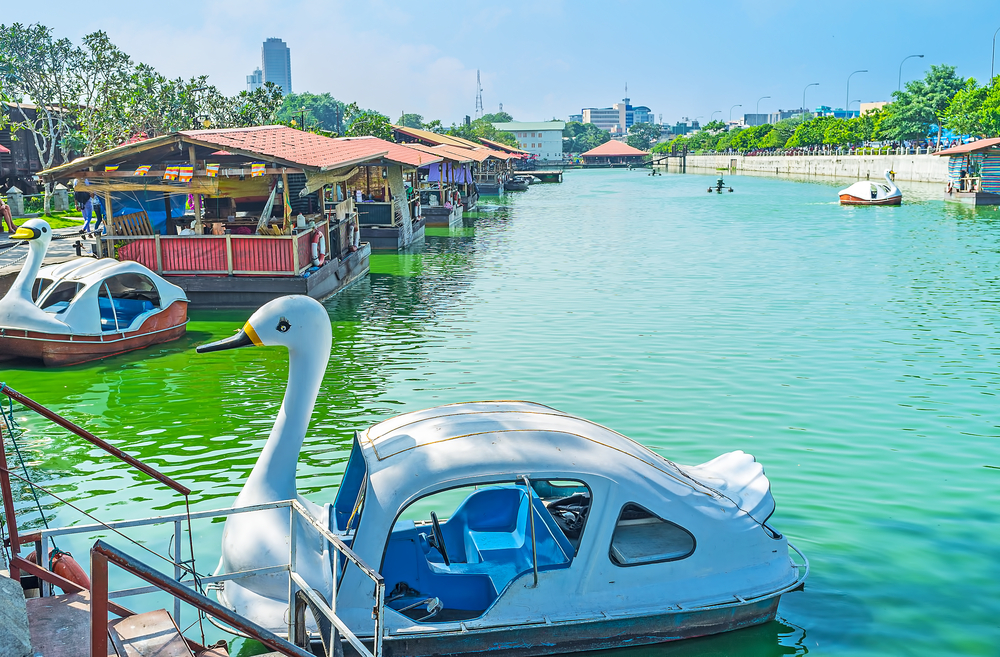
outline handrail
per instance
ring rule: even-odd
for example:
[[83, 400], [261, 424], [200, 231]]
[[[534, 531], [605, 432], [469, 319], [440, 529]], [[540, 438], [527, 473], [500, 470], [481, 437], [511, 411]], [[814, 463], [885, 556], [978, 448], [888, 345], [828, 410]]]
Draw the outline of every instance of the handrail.
[[92, 580], [91, 597], [91, 657], [106, 657], [108, 648], [107, 614], [108, 610], [108, 566], [109, 562], [179, 598], [191, 605], [243, 632], [273, 650], [295, 657], [314, 657], [311, 653], [281, 638], [268, 630], [237, 614], [210, 599], [190, 589], [178, 581], [150, 567], [98, 539], [91, 550], [91, 576]]
[[190, 489], [126, 453], [77, 425], [4, 384], [0, 384], [0, 391], [13, 400], [18, 402], [121, 460], [131, 465], [177, 492], [186, 496], [192, 493]]

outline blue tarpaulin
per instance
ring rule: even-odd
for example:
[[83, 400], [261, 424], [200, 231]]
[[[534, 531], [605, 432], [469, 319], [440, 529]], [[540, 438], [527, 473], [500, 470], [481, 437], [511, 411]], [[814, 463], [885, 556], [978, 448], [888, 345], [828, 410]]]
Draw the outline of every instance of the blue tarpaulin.
[[[165, 234], [166, 220], [166, 210], [164, 202], [165, 193], [157, 191], [130, 191], [126, 192], [111, 192], [113, 215], [118, 216], [145, 211], [155, 232], [161, 234]], [[188, 194], [169, 194], [172, 217], [176, 219], [184, 215], [188, 198]]]

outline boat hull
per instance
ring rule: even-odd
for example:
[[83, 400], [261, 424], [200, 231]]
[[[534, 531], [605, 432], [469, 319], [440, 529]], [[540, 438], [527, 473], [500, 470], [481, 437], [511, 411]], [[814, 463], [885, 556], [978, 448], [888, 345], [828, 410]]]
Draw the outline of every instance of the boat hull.
[[839, 196], [841, 205], [892, 205], [897, 206], [901, 204], [902, 196], [897, 196], [874, 200], [861, 198], [848, 194], [842, 194]]
[[147, 318], [137, 330], [123, 333], [113, 333], [94, 335], [57, 334], [4, 327], [0, 329], [0, 358], [24, 357], [42, 360], [46, 366], [67, 366], [93, 361], [146, 347], [179, 339], [186, 331], [188, 301], [177, 300], [165, 309]]
[[656, 644], [716, 634], [761, 624], [774, 620], [780, 598], [776, 596], [756, 601], [689, 611], [676, 610], [653, 615], [633, 617], [608, 617], [600, 620], [571, 622], [543, 622], [499, 628], [468, 629], [458, 632], [442, 632], [389, 636], [383, 640], [384, 654], [388, 657], [413, 657], [488, 654], [503, 657], [525, 657]]

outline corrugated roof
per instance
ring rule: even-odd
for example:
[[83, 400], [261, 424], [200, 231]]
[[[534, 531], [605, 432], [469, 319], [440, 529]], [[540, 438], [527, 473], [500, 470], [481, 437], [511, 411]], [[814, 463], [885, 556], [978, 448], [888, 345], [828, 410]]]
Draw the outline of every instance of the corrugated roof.
[[526, 156], [530, 154], [529, 152], [495, 141], [483, 138], [482, 140], [483, 144], [495, 150]]
[[444, 146], [431, 146], [416, 143], [406, 145], [410, 148], [418, 150], [425, 153], [446, 159], [450, 161], [461, 163], [466, 162], [477, 161], [472, 156], [472, 150], [463, 148]]
[[323, 170], [341, 167], [351, 163], [384, 156], [389, 152], [382, 140], [334, 139], [284, 126], [272, 125], [246, 128], [182, 131], [178, 133], [195, 143], [210, 144], [225, 150], [254, 156], [261, 155], [295, 165]]
[[625, 143], [612, 140], [601, 145], [582, 154], [581, 157], [603, 157], [626, 156], [647, 155], [647, 152], [633, 147]]
[[379, 139], [375, 137], [366, 136], [362, 137], [341, 138], [337, 141], [374, 140], [380, 143], [380, 146], [386, 148], [388, 152], [383, 158], [400, 164], [415, 167], [425, 166], [429, 164], [442, 161], [443, 157], [438, 154], [429, 153], [421, 148], [416, 148], [420, 144], [399, 144]]
[[940, 151], [934, 154], [941, 156], [959, 155], [983, 151], [1000, 146], [1000, 138], [992, 138], [988, 139], [984, 139], [972, 142]]
[[480, 146], [480, 144], [462, 138], [404, 126], [400, 126], [392, 125], [393, 129], [405, 135], [428, 142], [433, 145], [445, 145], [456, 146], [462, 148], [475, 148]]

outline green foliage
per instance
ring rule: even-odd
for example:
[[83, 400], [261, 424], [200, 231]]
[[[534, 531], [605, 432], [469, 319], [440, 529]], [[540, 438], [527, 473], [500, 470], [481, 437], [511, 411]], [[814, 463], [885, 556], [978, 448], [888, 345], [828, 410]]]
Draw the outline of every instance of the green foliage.
[[517, 139], [510, 133], [497, 130], [488, 119], [484, 117], [470, 122], [470, 124], [453, 125], [447, 130], [446, 134], [466, 139], [478, 143], [484, 138], [510, 146], [517, 147]]
[[701, 127], [701, 130], [704, 130], [717, 132], [726, 129], [726, 125], [723, 121], [719, 120], [714, 120], [705, 125]]
[[423, 129], [424, 125], [422, 115], [409, 113], [403, 113], [397, 120], [395, 125], [419, 129]]
[[1000, 136], [1000, 75], [994, 78], [984, 99], [980, 111], [980, 119], [985, 136], [995, 137]]
[[590, 123], [567, 122], [564, 130], [563, 153], [582, 153], [592, 149], [610, 140], [610, 133]]
[[442, 123], [439, 119], [435, 119], [423, 125], [423, 129], [439, 134], [442, 134], [446, 132], [446, 128], [444, 127]]
[[[346, 136], [373, 136], [388, 141], [392, 141], [392, 129], [390, 121], [388, 117], [377, 112], [368, 110], [352, 113], [350, 117], [350, 125], [347, 130]], [[356, 104], [352, 105], [356, 108]]]
[[797, 147], [819, 145], [823, 145], [827, 127], [831, 122], [837, 120], [833, 117], [827, 116], [823, 116], [804, 121], [797, 126], [793, 134], [786, 143], [786, 147]]
[[893, 92], [894, 102], [887, 107], [885, 116], [881, 125], [881, 132], [890, 139], [897, 140], [923, 139], [929, 134], [932, 125], [937, 125], [940, 130], [952, 98], [965, 87], [966, 82], [955, 75], [955, 67], [946, 65], [932, 65], [924, 79], [906, 82], [906, 90]]
[[629, 128], [628, 135], [626, 139], [626, 143], [635, 148], [646, 151], [650, 150], [650, 145], [658, 141], [661, 133], [661, 126], [650, 123], [636, 123]]
[[277, 120], [282, 123], [288, 125], [294, 120], [299, 124], [304, 124], [305, 129], [317, 129], [338, 134], [343, 134], [348, 123], [348, 105], [341, 101], [334, 99], [330, 93], [316, 94], [305, 92], [298, 94], [289, 94], [284, 97], [280, 108], [277, 114]]
[[984, 136], [986, 132], [983, 122], [982, 109], [989, 91], [989, 87], [979, 87], [975, 79], [969, 78], [962, 89], [955, 94], [944, 114], [944, 127], [959, 135], [967, 135]]
[[482, 119], [490, 123], [508, 123], [514, 121], [513, 116], [506, 112], [496, 112], [498, 113], [484, 114]]

